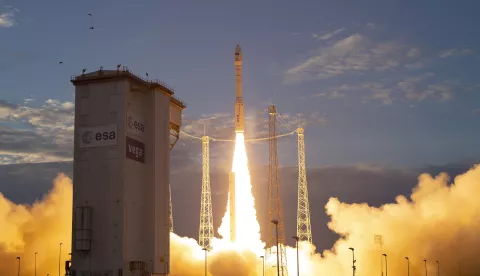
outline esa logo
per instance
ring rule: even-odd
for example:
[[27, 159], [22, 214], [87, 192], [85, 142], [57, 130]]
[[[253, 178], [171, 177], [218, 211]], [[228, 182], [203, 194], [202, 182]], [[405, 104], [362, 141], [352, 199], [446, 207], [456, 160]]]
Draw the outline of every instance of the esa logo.
[[131, 129], [136, 130], [140, 132], [144, 132], [145, 130], [145, 125], [142, 123], [138, 122], [130, 116], [128, 118], [128, 128]]
[[95, 141], [108, 140], [114, 140], [116, 139], [116, 135], [115, 131], [105, 132], [97, 132], [95, 133], [91, 131], [85, 131], [82, 136], [82, 139], [83, 143], [88, 144], [90, 144]]

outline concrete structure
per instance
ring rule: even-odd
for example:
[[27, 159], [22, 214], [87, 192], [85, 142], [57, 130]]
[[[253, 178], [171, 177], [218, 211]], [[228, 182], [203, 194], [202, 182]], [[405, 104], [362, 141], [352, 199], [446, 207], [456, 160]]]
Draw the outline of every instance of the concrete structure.
[[235, 49], [234, 58], [235, 69], [236, 77], [236, 98], [234, 115], [235, 117], [235, 132], [244, 132], [244, 106], [242, 92], [242, 66], [243, 60], [241, 48], [238, 44]]
[[181, 123], [181, 113], [186, 105], [174, 98], [172, 89], [157, 81], [147, 81], [124, 69], [122, 70], [102, 70], [74, 77], [71, 82], [76, 86], [75, 95], [75, 122], [73, 196], [72, 261], [69, 275], [83, 276], [164, 275], [168, 274], [170, 261], [169, 250], [169, 169], [170, 150], [177, 138]]

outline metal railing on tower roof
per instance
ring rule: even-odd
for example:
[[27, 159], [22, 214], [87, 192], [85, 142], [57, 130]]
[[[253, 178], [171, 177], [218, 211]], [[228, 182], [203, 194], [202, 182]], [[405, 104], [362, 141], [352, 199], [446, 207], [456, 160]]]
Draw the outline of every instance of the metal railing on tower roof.
[[[143, 82], [151, 84], [155, 84], [159, 85], [163, 87], [173, 94], [174, 94], [174, 89], [169, 85], [163, 81], [156, 79], [148, 79], [140, 76], [132, 72], [126, 67], [121, 69], [115, 70], [103, 70], [103, 69], [96, 71], [88, 73], [82, 73], [81, 75], [77, 75], [71, 76], [71, 81], [75, 81], [92, 79], [97, 78], [102, 76], [107, 77], [112, 76], [128, 76]], [[92, 74], [96, 72], [98, 74]]]

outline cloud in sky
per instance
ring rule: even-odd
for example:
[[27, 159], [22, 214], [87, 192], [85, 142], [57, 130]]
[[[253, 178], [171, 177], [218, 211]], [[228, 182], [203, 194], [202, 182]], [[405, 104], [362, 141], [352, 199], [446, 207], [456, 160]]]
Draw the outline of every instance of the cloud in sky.
[[[383, 71], [397, 67], [406, 62], [407, 53], [413, 51], [404, 45], [396, 42], [391, 41], [376, 43], [365, 36], [357, 33], [349, 36], [336, 42], [332, 45], [318, 49], [315, 54], [286, 71], [284, 79], [285, 83], [294, 83], [308, 80], [323, 79], [339, 76], [349, 72], [362, 72], [370, 70]], [[419, 55], [412, 52], [410, 55]]]
[[407, 99], [418, 101], [422, 101], [428, 98], [435, 98], [441, 101], [447, 101], [452, 99], [454, 95], [453, 87], [451, 85], [444, 82], [433, 84], [422, 85], [422, 82], [426, 79], [433, 76], [432, 72], [415, 77], [410, 77], [403, 80], [397, 83], [400, 90], [404, 92]]
[[[32, 107], [27, 104], [31, 101], [26, 101], [21, 105], [15, 105], [4, 100], [0, 100], [0, 152], [0, 164], [66, 161], [72, 160], [74, 127], [74, 102], [63, 102], [53, 99], [48, 99], [41, 107]], [[192, 118], [187, 115], [183, 115], [183, 131], [197, 137], [203, 136], [205, 131], [206, 135], [219, 139], [233, 139], [233, 114], [227, 113], [212, 113], [203, 115], [199, 118]], [[318, 112], [292, 114], [282, 113], [278, 108], [278, 134], [291, 132], [298, 127], [316, 126], [325, 124], [327, 120], [325, 116]], [[268, 115], [267, 110], [254, 112], [247, 112], [246, 122], [247, 130], [247, 139], [268, 137]], [[199, 147], [201, 143], [183, 134], [172, 155], [174, 163], [177, 155], [182, 154], [200, 162], [201, 151]], [[212, 145], [213, 150], [211, 156], [213, 164], [219, 158], [224, 159], [220, 153], [231, 147], [231, 143], [216, 143]]]
[[73, 136], [74, 104], [71, 102], [62, 102], [52, 99], [48, 99], [41, 107], [32, 107], [25, 105], [15, 105], [0, 99], [0, 139], [2, 142], [0, 146], [0, 163], [8, 163], [45, 162], [71, 160], [73, 144]]
[[439, 101], [443, 102], [452, 100], [455, 94], [455, 90], [462, 89], [456, 83], [439, 80], [434, 79], [435, 74], [431, 73], [424, 73], [424, 74], [412, 76], [402, 76], [389, 78], [371, 82], [363, 82], [352, 84], [344, 84], [328, 88], [321, 92], [311, 96], [311, 98], [344, 99], [356, 96], [360, 98], [362, 102], [372, 101], [379, 101], [383, 104], [390, 105], [396, 100], [402, 100], [418, 102], [429, 100]]
[[439, 57], [443, 58], [452, 57], [456, 56], [469, 55], [474, 53], [473, 50], [466, 48], [454, 48], [450, 49], [444, 50], [440, 52]]
[[417, 48], [411, 48], [407, 53], [407, 57], [412, 58], [416, 58], [420, 57], [421, 53], [419, 49]]
[[0, 12], [0, 29], [1, 27], [8, 28], [12, 27], [16, 24], [15, 17], [16, 13], [20, 10], [13, 8], [10, 7], [10, 10], [5, 12]]
[[323, 40], [327, 40], [340, 33], [345, 31], [347, 29], [345, 28], [340, 28], [330, 32], [329, 32], [325, 34], [321, 35], [317, 34], [313, 34], [312, 37], [316, 39]]

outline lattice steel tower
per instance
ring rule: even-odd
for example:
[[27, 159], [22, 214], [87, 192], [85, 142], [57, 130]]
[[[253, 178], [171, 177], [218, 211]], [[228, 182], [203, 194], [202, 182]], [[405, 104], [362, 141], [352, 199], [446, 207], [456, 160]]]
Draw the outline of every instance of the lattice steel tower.
[[209, 166], [209, 136], [202, 136], [202, 157], [203, 173], [202, 180], [201, 203], [200, 217], [199, 238], [199, 245], [203, 248], [210, 248], [210, 240], [214, 237], [213, 224], [212, 208], [211, 193], [210, 183]]
[[304, 128], [297, 128], [298, 140], [298, 166], [299, 170], [298, 179], [298, 192], [297, 215], [297, 235], [300, 241], [307, 241], [312, 244], [312, 236], [311, 229], [310, 214], [307, 183], [306, 170], [305, 144], [304, 139]]
[[[288, 276], [285, 245], [284, 224], [282, 209], [280, 188], [280, 184], [278, 176], [277, 136], [276, 129], [276, 118], [277, 114], [275, 105], [268, 106], [269, 118], [269, 160], [268, 205], [268, 221], [269, 229], [267, 242], [267, 246], [269, 249], [269, 254], [275, 255], [279, 253], [279, 276]], [[276, 227], [272, 222], [274, 219], [278, 220], [278, 240], [280, 252], [276, 252], [276, 231]]]

